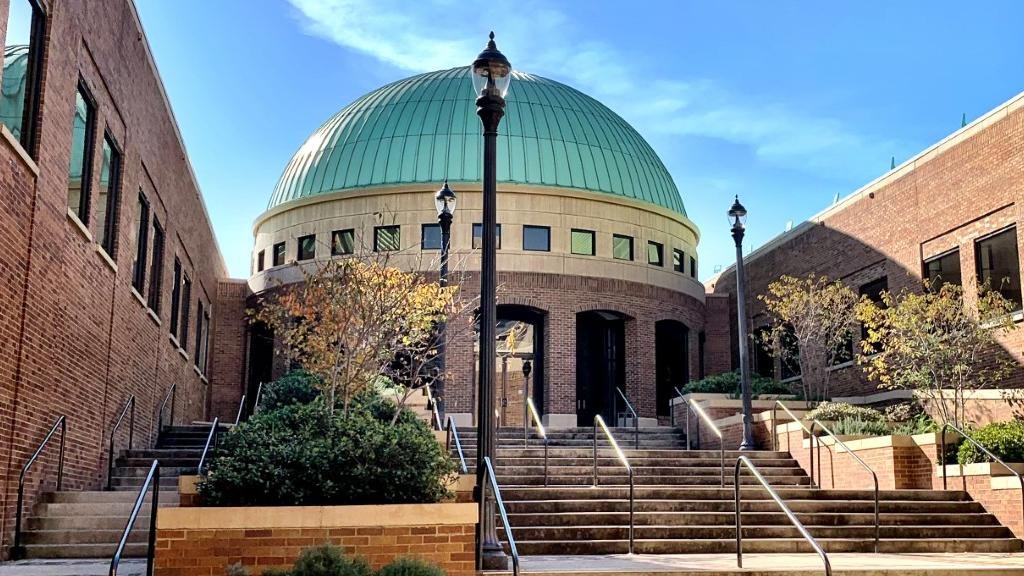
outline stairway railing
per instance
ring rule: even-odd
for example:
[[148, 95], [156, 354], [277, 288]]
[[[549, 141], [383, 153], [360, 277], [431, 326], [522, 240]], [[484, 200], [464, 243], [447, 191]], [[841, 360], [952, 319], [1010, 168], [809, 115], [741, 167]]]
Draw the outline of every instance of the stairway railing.
[[113, 489], [112, 482], [112, 477], [114, 466], [114, 449], [115, 435], [125, 416], [130, 411], [129, 437], [128, 446], [129, 451], [133, 448], [135, 414], [135, 406], [136, 402], [134, 394], [131, 394], [126, 402], [122, 411], [110, 432], [108, 448], [108, 465], [107, 484], [106, 488], [108, 491]]
[[59, 427], [61, 434], [61, 439], [57, 475], [57, 492], [62, 489], [65, 447], [67, 432], [66, 417], [62, 414], [56, 421], [30, 458], [22, 468], [19, 478], [16, 512], [16, 518], [14, 544], [11, 552], [14, 559], [24, 558], [24, 549], [21, 543], [25, 478], [29, 469], [36, 461], [47, 444]]
[[265, 383], [261, 380], [258, 384], [257, 390], [252, 408], [250, 415], [255, 415], [259, 410], [260, 403], [262, 395], [262, 391]]
[[[724, 480], [725, 476], [724, 439], [721, 431], [693, 398], [689, 398], [688, 405], [685, 414], [685, 421], [687, 432], [690, 427], [690, 415], [691, 409], [697, 413], [714, 434], [718, 437], [720, 446], [719, 448], [720, 456], [720, 483], [721, 487], [725, 486]], [[690, 450], [690, 445], [689, 436], [687, 433], [687, 450]]]
[[156, 544], [157, 514], [159, 502], [160, 466], [158, 460], [154, 459], [152, 463], [147, 476], [140, 490], [128, 520], [110, 564], [109, 576], [116, 576], [120, 561], [128, 542], [131, 531], [143, 507], [147, 490], [152, 489], [150, 520], [148, 531], [147, 566], [146, 575], [152, 576]]
[[734, 494], [736, 541], [737, 567], [742, 568], [742, 556], [741, 487], [739, 481], [741, 466], [746, 466], [752, 474], [781, 509], [803, 538], [810, 544], [812, 548], [821, 558], [824, 564], [826, 576], [831, 576], [832, 572], [830, 562], [826, 553], [774, 489], [770, 485], [750, 459], [746, 456], [741, 455], [737, 459], [734, 469]]
[[446, 451], [450, 451], [453, 440], [459, 459], [461, 473], [465, 474], [468, 473], [468, 468], [457, 427], [454, 420], [448, 416], [446, 424]]
[[[947, 478], [945, 461], [946, 449], [945, 433], [948, 428], [958, 433], [963, 438], [971, 443], [994, 461], [1001, 465], [1013, 475], [1016, 476], [1021, 485], [1022, 494], [1024, 494], [1024, 477], [1018, 472], [976, 440], [959, 427], [947, 422], [941, 427], [940, 434], [941, 450], [939, 455], [943, 484], [943, 490], [947, 490]], [[1024, 519], [1024, 498], [1022, 498], [1022, 519]], [[962, 464], [960, 464], [961, 478], [962, 476]]]
[[635, 502], [634, 471], [620, 447], [603, 420], [600, 415], [595, 415], [594, 421], [593, 466], [593, 486], [597, 487], [599, 485], [598, 462], [598, 428], [599, 426], [608, 439], [621, 463], [627, 469], [629, 481], [629, 525], [628, 529], [629, 539], [629, 545], [628, 552], [632, 555], [634, 548], [634, 516]]
[[243, 394], [240, 399], [239, 405], [236, 413], [236, 417], [234, 421], [234, 425], [238, 426], [241, 421], [241, 417], [243, 413], [245, 406], [246, 394]]
[[[869, 465], [868, 465], [829, 429], [821, 422], [816, 419], [812, 421], [810, 429], [812, 437], [814, 437], [813, 433], [816, 427], [820, 427], [831, 439], [851, 456], [865, 469], [871, 474], [874, 486], [874, 519], [875, 523], [874, 538], [874, 551], [877, 555], [879, 551], [880, 539], [880, 511], [879, 484], [877, 475]], [[819, 439], [818, 444], [818, 458], [819, 466], [821, 461], [820, 454], [821, 441]], [[819, 472], [819, 485], [821, 480]]]
[[[549, 441], [537, 410], [531, 397], [526, 397], [526, 403], [529, 411], [529, 415], [543, 440], [544, 454], [544, 485], [548, 486], [548, 463]], [[527, 448], [527, 439], [524, 437], [524, 448]]]
[[431, 411], [434, 422], [435, 429], [439, 431], [444, 430], [444, 428], [439, 410], [437, 408], [437, 404], [434, 399], [430, 385], [424, 386], [428, 400], [428, 409]]
[[[820, 449], [820, 441], [802, 421], [784, 404], [780, 401], [776, 399], [772, 409], [772, 414], [771, 427], [774, 429], [776, 424], [777, 408], [781, 407], [791, 418], [793, 422], [796, 422], [809, 437], [810, 473], [811, 485], [815, 488], [820, 488], [821, 474], [821, 465], [820, 450], [818, 455], [817, 476], [817, 483], [815, 479], [815, 449], [816, 445]], [[827, 451], [830, 459], [830, 470], [832, 470], [834, 484], [834, 460], [832, 448], [830, 446]], [[777, 430], [772, 430], [773, 444], [773, 450], [778, 452], [778, 437]], [[791, 446], [788, 431], [787, 434], [787, 452], [791, 452]]]
[[639, 449], [639, 419], [637, 413], [621, 388], [616, 387], [616, 391], [621, 398], [632, 415], [634, 428], [634, 445], [635, 449]]
[[170, 426], [174, 425], [175, 398], [176, 396], [176, 383], [172, 383], [160, 404], [158, 409], [157, 424], [157, 434], [159, 435], [163, 429], [163, 416], [164, 408], [170, 400]]
[[204, 471], [204, 465], [209, 451], [212, 445], [216, 446], [216, 438], [219, 431], [219, 417], [215, 417], [211, 426], [197, 469], [197, 474], [203, 475]]
[[[500, 518], [504, 527], [507, 540], [512, 557], [513, 569], [513, 576], [519, 576], [520, 566], [520, 562], [519, 555], [500, 489], [490, 458], [486, 456], [483, 459], [485, 469], [484, 473], [486, 477], [482, 488], [484, 492], [480, 497], [486, 502], [486, 491], [489, 486], [494, 496]], [[478, 562], [483, 556], [483, 538], [477, 538], [477, 554]]]

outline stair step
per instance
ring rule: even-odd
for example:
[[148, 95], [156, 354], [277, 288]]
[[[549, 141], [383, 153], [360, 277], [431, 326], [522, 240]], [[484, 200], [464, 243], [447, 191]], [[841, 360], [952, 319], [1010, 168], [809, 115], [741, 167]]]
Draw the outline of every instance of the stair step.
[[[514, 530], [534, 526], [616, 526], [628, 525], [628, 506], [620, 511], [598, 512], [587, 511], [553, 514], [549, 512], [510, 512], [509, 518]], [[709, 512], [688, 511], [637, 511], [634, 516], [634, 526], [734, 526], [735, 514], [731, 511]], [[886, 513], [879, 516], [881, 526], [913, 526], [917, 527], [937, 525], [968, 526], [998, 526], [998, 521], [993, 515], [978, 513], [937, 515], [924, 513]], [[873, 528], [874, 513], [824, 512], [796, 512], [798, 519], [807, 526], [869, 526]], [[742, 516], [743, 526], [790, 526], [789, 518], [780, 512], [744, 512]]]
[[[138, 493], [133, 493], [126, 491], [62, 491], [60, 492], [47, 492], [42, 501], [46, 503], [62, 503], [66, 504], [85, 503], [134, 503]], [[159, 496], [159, 504], [175, 505], [179, 500], [179, 496], [176, 490], [161, 490]], [[147, 491], [145, 502], [151, 501], [151, 492]]]
[[[117, 549], [117, 543], [104, 543], [102, 544], [33, 544], [25, 546], [26, 558], [111, 558]], [[123, 558], [138, 558], [145, 557], [148, 547], [147, 543], [128, 543], [123, 551]]]
[[[24, 533], [26, 545], [67, 545], [90, 544], [117, 544], [122, 536], [126, 519], [123, 519], [120, 527], [112, 529], [99, 528], [77, 529], [55, 529], [31, 530]], [[138, 521], [129, 534], [128, 543], [148, 543], [148, 523], [144, 526], [139, 526]]]
[[[1015, 539], [968, 539], [958, 538], [937, 540], [887, 540], [880, 543], [880, 551], [888, 553], [909, 553], [1018, 552], [1022, 549], [1020, 541]], [[624, 554], [628, 552], [628, 540], [558, 541], [533, 541], [517, 539], [516, 543], [521, 555]], [[692, 539], [688, 540], [636, 540], [634, 550], [637, 554], [654, 554], [735, 553], [735, 540]], [[802, 539], [744, 539], [743, 548], [745, 553], [813, 553], [810, 545]], [[874, 541], [869, 539], [820, 539], [819, 544], [828, 552], [852, 552], [869, 553], [874, 551]]]
[[[1012, 539], [1012, 534], [1007, 527], [992, 526], [880, 526], [880, 536], [883, 541], [902, 539], [923, 541], [949, 539], [987, 540]], [[628, 538], [628, 525], [612, 526], [535, 526], [529, 527], [513, 526], [513, 533], [517, 538], [536, 541], [563, 541], [624, 540]], [[735, 539], [735, 527], [728, 525], [702, 526], [642, 526], [634, 526], [634, 538], [640, 540], [687, 540], [710, 539], [728, 542]], [[821, 526], [807, 525], [807, 529], [815, 539], [853, 539], [872, 540], [874, 536], [874, 526]], [[800, 539], [799, 531], [792, 525], [773, 526], [743, 526], [744, 539]], [[505, 534], [499, 529], [499, 536]]]

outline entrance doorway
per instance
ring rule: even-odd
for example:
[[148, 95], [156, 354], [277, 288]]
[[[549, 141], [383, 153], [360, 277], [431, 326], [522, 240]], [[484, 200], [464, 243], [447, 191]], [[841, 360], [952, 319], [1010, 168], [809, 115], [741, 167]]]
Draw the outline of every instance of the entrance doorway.
[[625, 389], [625, 316], [615, 312], [605, 311], [589, 311], [577, 313], [576, 332], [576, 406], [578, 426], [592, 426], [595, 415], [600, 415], [611, 426], [615, 425], [616, 388]]
[[681, 322], [674, 320], [662, 320], [655, 323], [656, 400], [658, 417], [670, 417], [671, 413], [670, 406], [671, 399], [675, 396], [675, 388], [684, 386], [689, 379], [688, 348], [689, 329]]
[[[498, 412], [498, 426], [522, 427], [527, 414], [526, 397], [532, 398], [539, 415], [543, 416], [545, 407], [544, 398], [544, 329], [546, 312], [528, 305], [497, 305], [495, 377], [496, 408]], [[480, 363], [476, 362], [474, 372], [474, 391]], [[475, 351], [478, 360], [478, 342]]]

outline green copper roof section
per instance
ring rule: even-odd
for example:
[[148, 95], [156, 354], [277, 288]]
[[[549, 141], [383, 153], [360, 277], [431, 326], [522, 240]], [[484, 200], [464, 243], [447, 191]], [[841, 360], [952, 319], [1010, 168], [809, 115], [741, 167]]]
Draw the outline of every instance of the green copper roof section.
[[[337, 191], [376, 186], [420, 183], [437, 186], [446, 178], [451, 182], [481, 182], [482, 137], [467, 67], [420, 74], [389, 84], [364, 96], [342, 109], [313, 133], [289, 162], [270, 200], [268, 209], [292, 200]], [[628, 123], [598, 101], [564, 84], [526, 73], [515, 71], [498, 140], [498, 182], [581, 189], [641, 200], [686, 215], [683, 202], [670, 174], [647, 142]]]

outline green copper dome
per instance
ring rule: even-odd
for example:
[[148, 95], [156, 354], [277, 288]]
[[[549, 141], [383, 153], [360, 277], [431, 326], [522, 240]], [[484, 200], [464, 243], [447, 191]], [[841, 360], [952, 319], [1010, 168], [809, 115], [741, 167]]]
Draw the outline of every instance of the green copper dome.
[[[366, 95], [341, 110], [315, 131], [289, 162], [270, 200], [268, 209], [296, 199], [343, 190], [352, 190], [372, 186], [420, 183], [436, 187], [446, 178], [451, 182], [480, 182], [482, 175], [482, 135], [467, 67], [421, 74], [389, 84]], [[685, 207], [670, 174], [647, 142], [625, 121], [598, 101], [564, 84], [526, 73], [515, 72], [498, 138], [498, 182], [580, 189], [642, 200], [685, 215]]]

